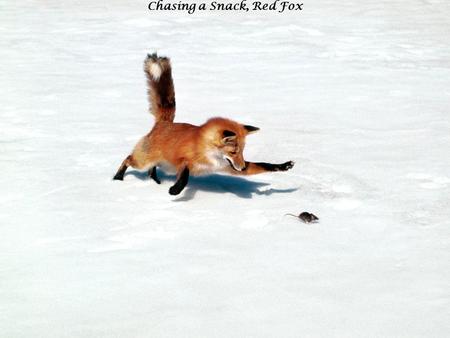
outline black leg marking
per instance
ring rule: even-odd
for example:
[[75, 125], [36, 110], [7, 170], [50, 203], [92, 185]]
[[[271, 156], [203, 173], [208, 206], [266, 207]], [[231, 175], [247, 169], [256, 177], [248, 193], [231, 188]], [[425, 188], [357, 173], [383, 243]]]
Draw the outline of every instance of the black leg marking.
[[154, 168], [149, 169], [148, 173], [151, 179], [153, 179], [157, 184], [161, 184], [161, 181], [158, 179], [157, 174], [156, 167], [152, 167]]
[[123, 182], [124, 176], [124, 175], [128, 167], [124, 165], [122, 166], [121, 166], [113, 178], [113, 180], [122, 180]]
[[113, 178], [113, 180], [122, 180], [124, 179], [124, 175], [130, 163], [132, 157], [129, 155], [122, 163], [117, 172]]
[[294, 162], [293, 161], [289, 161], [281, 164], [274, 164], [262, 162], [255, 163], [255, 165], [256, 165], [262, 168], [267, 171], [286, 171], [290, 169], [294, 166]]
[[124, 177], [124, 175], [128, 167], [125, 163], [125, 160], [123, 164], [122, 164], [113, 178], [113, 180], [119, 180], [123, 181]]
[[122, 180], [123, 182], [125, 171], [126, 173], [127, 167], [128, 166], [122, 166], [117, 172], [113, 178], [113, 180]]
[[189, 169], [186, 167], [185, 167], [180, 176], [176, 182], [169, 190], [169, 194], [173, 195], [177, 195], [184, 189], [188, 182], [189, 176]]

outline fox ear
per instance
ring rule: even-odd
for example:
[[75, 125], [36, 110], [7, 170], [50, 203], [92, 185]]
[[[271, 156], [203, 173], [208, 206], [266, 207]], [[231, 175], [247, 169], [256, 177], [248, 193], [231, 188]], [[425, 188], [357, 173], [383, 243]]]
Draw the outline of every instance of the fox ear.
[[248, 134], [250, 134], [258, 131], [259, 129], [260, 128], [249, 125], [244, 125], [244, 127], [246, 130]]
[[231, 143], [237, 138], [236, 133], [233, 132], [228, 130], [224, 130], [222, 134], [222, 143], [224, 144]]

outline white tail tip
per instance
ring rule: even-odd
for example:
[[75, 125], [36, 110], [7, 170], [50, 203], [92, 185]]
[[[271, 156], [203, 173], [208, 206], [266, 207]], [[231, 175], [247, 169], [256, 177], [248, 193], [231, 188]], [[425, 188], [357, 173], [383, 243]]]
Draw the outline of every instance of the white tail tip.
[[161, 66], [157, 63], [152, 63], [150, 66], [150, 67], [149, 71], [152, 77], [155, 81], [158, 81], [161, 76], [162, 72], [162, 70]]

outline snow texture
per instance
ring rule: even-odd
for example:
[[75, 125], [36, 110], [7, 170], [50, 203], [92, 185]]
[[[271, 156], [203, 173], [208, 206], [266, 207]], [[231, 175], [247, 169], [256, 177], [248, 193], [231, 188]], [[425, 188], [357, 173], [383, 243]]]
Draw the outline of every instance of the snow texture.
[[[365, 337], [450, 337], [450, 43], [449, 0], [376, 0], [305, 0], [302, 13], [180, 13], [148, 12], [146, 1], [4, 0], [0, 4], [0, 161], [2, 170], [0, 204], [0, 337], [90, 338], [185, 337]], [[140, 137], [149, 131], [154, 119], [148, 112], [143, 62], [147, 52], [171, 56], [177, 99], [177, 121], [199, 124], [213, 116], [223, 116], [262, 128], [248, 138], [245, 154], [247, 160], [279, 163], [293, 159], [297, 164], [291, 171], [244, 178], [215, 175], [191, 179], [188, 188], [175, 198], [167, 193], [175, 177], [159, 172], [164, 182], [158, 186], [143, 173], [130, 169], [123, 182], [110, 179]], [[306, 224], [283, 214], [310, 211], [321, 218], [318, 224]]]

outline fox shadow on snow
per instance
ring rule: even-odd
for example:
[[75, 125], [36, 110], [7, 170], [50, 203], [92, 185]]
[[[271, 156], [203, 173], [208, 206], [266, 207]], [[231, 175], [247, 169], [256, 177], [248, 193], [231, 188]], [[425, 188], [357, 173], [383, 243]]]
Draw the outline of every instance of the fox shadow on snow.
[[[222, 192], [230, 192], [241, 198], [251, 199], [253, 194], [260, 195], [271, 195], [275, 193], [290, 193], [298, 190], [298, 188], [280, 189], [275, 189], [271, 188], [266, 190], [260, 190], [260, 188], [270, 185], [269, 183], [250, 181], [241, 177], [213, 174], [206, 176], [190, 176], [188, 186], [181, 192], [181, 196], [174, 201], [188, 201], [194, 198], [196, 193], [198, 190], [221, 193]], [[174, 183], [176, 179], [176, 175], [169, 175], [158, 169], [158, 178], [161, 180], [162, 184], [166, 181], [170, 181]], [[125, 175], [131, 175], [141, 180], [150, 180], [147, 172], [143, 172], [132, 170]], [[156, 185], [156, 181], [151, 180], [152, 183]]]

